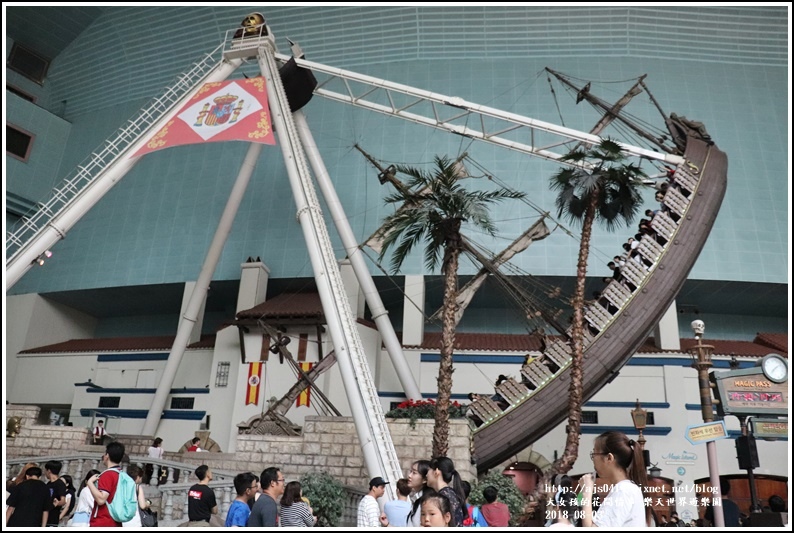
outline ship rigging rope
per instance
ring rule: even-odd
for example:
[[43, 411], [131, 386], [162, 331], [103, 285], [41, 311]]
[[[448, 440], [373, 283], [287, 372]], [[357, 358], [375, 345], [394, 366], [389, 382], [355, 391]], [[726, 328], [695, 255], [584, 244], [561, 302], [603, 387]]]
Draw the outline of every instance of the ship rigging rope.
[[[571, 298], [565, 298], [560, 288], [522, 270], [508, 261], [494, 269], [487, 268], [494, 280], [498, 282], [506, 294], [515, 300], [527, 314], [526, 318], [538, 311], [543, 311], [555, 315], [561, 308], [546, 304], [543, 299], [537, 297], [533, 295], [540, 290], [547, 298], [553, 301], [568, 302]], [[490, 255], [490, 251], [480, 243], [467, 239], [468, 243], [482, 254], [486, 256]], [[506, 275], [500, 269], [509, 270], [512, 276], [509, 282], [505, 279]], [[466, 255], [476, 265], [480, 264], [476, 258]], [[522, 291], [516, 295], [516, 290]], [[536, 323], [537, 319], [530, 319]]]
[[547, 71], [547, 79], [549, 86], [560, 120], [560, 124], [565, 127], [564, 119], [560, 108], [559, 103], [556, 92], [552, 83], [551, 76]]
[[[641, 137], [634, 133], [627, 136], [632, 138], [632, 142], [640, 146], [645, 146], [655, 150], [662, 146], [673, 149], [673, 146], [668, 146], [664, 141], [669, 141], [669, 133], [666, 128], [661, 128], [640, 117], [622, 109], [619, 114], [626, 120], [632, 123], [639, 129], [644, 129], [659, 139], [659, 145], [655, 145], [648, 140]], [[605, 114], [604, 108], [610, 108], [612, 104], [590, 93], [590, 97], [600, 103], [603, 107], [595, 104], [586, 99], [587, 103], [600, 115]], [[636, 82], [639, 78], [627, 80], [610, 82], [589, 80], [590, 83], [602, 84], [621, 83], [632, 81]], [[563, 85], [564, 90], [575, 100], [577, 96], [577, 91], [571, 87]], [[613, 121], [610, 126], [622, 130], [629, 127], [619, 121]], [[565, 79], [574, 79], [578, 81], [587, 81], [582, 79], [564, 75]], [[661, 162], [653, 161], [652, 163], [656, 165], [661, 165]], [[555, 98], [556, 104], [556, 93], [552, 92]]]
[[[532, 208], [542, 215], [547, 216], [551, 221], [555, 223], [555, 227], [549, 230], [551, 234], [558, 228], [575, 241], [580, 242], [581, 238], [578, 234], [578, 232], [571, 229], [558, 219], [552, 216], [550, 212], [541, 210], [539, 206], [531, 201], [526, 196], [519, 200]], [[515, 189], [502, 180], [491, 173], [482, 165], [468, 156], [464, 160], [469, 162], [489, 179], [502, 188], [511, 191], [517, 191]], [[606, 264], [613, 259], [614, 255], [620, 255], [620, 253], [615, 254], [611, 254], [597, 247], [591, 245], [590, 250], [590, 254], [596, 256]], [[638, 231], [633, 231], [630, 236], [632, 236]]]
[[439, 323], [439, 321], [434, 320], [424, 312], [423, 307], [418, 304], [411, 299], [394, 279], [391, 275], [382, 265], [379, 261], [371, 256], [363, 243], [359, 248], [363, 255], [373, 263], [386, 277], [402, 295], [404, 299], [407, 299], [416, 309], [422, 313], [422, 315], [426, 321]]

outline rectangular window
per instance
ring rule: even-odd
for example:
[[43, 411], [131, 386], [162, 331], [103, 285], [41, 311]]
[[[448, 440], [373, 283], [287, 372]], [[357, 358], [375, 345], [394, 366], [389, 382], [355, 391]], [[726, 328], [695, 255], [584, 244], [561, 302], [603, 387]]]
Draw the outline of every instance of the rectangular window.
[[649, 411], [647, 414], [646, 425], [655, 425], [654, 413]]
[[598, 424], [598, 411], [582, 411], [581, 424]]
[[200, 424], [200, 430], [210, 430], [210, 416], [208, 413], [205, 418]]
[[118, 408], [120, 404], [120, 396], [116, 396], [114, 397], [100, 397], [98, 407], [103, 408]]
[[219, 362], [217, 367], [216, 376], [216, 381], [215, 386], [220, 388], [221, 387], [228, 387], [229, 376], [230, 368], [230, 362]]
[[173, 409], [193, 409], [194, 405], [194, 398], [190, 397], [191, 398], [186, 398], [172, 398], [170, 408]]
[[22, 46], [15, 42], [13, 45], [7, 60], [7, 66], [13, 70], [20, 73], [27, 78], [41, 85], [44, 81], [49, 64], [49, 61], [33, 51]]
[[36, 97], [29, 94], [16, 87], [6, 84], [6, 90], [24, 99], [35, 103]]
[[6, 123], [6, 154], [10, 155], [22, 161], [28, 161], [34, 135], [18, 127]]

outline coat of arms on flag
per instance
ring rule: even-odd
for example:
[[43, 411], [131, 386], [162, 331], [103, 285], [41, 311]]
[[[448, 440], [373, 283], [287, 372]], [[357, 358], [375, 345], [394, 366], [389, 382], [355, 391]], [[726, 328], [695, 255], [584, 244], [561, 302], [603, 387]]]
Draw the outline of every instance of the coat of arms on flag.
[[260, 385], [261, 383], [261, 376], [263, 363], [258, 362], [256, 363], [249, 363], [249, 368], [246, 395], [246, 405], [253, 404], [258, 405]]
[[271, 125], [264, 77], [257, 77], [247, 79], [206, 83], [196, 93], [163, 128], [156, 133], [133, 157], [137, 157], [153, 151], [174, 146], [207, 142], [237, 140], [270, 144], [276, 144]]
[[[307, 385], [305, 389], [303, 389], [296, 400], [296, 407], [305, 406], [310, 407], [310, 397], [311, 387]], [[313, 367], [313, 363], [303, 362], [299, 363], [301, 369], [307, 374]]]

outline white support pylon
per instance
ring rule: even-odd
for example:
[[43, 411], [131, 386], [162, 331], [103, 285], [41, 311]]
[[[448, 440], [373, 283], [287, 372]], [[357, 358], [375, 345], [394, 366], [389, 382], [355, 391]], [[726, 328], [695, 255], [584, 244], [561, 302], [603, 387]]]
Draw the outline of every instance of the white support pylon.
[[354, 234], [313, 138], [302, 109], [293, 114], [296, 126], [316, 179], [322, 192], [347, 254], [371, 311], [373, 319], [382, 337], [384, 346], [391, 360], [398, 378], [407, 397], [414, 400], [422, 400], [419, 387], [408, 365], [400, 344], [379, 294], [356, 241]]
[[391, 500], [395, 498], [394, 487], [401, 474], [401, 469], [384, 416], [363, 348], [344, 289], [340, 273], [310, 176], [305, 154], [298, 135], [275, 61], [275, 46], [272, 40], [272, 33], [268, 32], [270, 39], [258, 49], [258, 61], [266, 83], [273, 123], [284, 158], [297, 209], [297, 216], [303, 232], [330, 335], [333, 343], [347, 397], [362, 450], [365, 464], [370, 476], [382, 476], [389, 482], [386, 493]]

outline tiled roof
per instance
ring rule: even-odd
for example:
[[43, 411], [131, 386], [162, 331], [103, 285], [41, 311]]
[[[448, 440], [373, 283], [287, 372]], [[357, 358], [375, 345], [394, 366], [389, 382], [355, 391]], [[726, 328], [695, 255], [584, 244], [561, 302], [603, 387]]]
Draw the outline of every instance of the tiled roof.
[[[539, 341], [536, 337], [526, 334], [521, 335], [507, 334], [472, 333], [456, 333], [454, 349], [459, 350], [477, 350], [519, 352], [536, 351], [540, 348]], [[716, 355], [735, 355], [739, 357], [761, 357], [771, 352], [770, 348], [756, 342], [747, 341], [715, 340], [704, 339], [703, 344], [714, 346]], [[681, 351], [660, 349], [655, 346], [653, 338], [649, 338], [637, 351], [637, 353], [686, 353], [687, 349], [696, 345], [696, 340], [687, 338], [681, 339]], [[440, 350], [441, 332], [426, 332], [422, 345], [406, 345], [404, 348]], [[775, 334], [776, 337], [782, 337], [787, 340], [787, 334]], [[787, 356], [786, 352], [782, 351], [781, 355]]]
[[[718, 355], [730, 355], [754, 357], [762, 357], [770, 353], [770, 349], [766, 346], [761, 345], [748, 341], [714, 340], [703, 339], [703, 344], [714, 345], [714, 353]], [[698, 343], [693, 339], [681, 339], [681, 345], [683, 351], [693, 347]]]
[[[174, 340], [174, 336], [158, 336], [154, 337], [127, 337], [92, 339], [75, 339], [59, 343], [34, 348], [20, 352], [24, 354], [53, 353], [156, 351], [167, 351], [171, 349]], [[460, 333], [456, 334], [454, 349], [461, 350], [518, 352], [538, 351], [540, 347], [537, 337], [527, 334]], [[787, 347], [788, 334], [759, 334], [754, 341], [714, 340], [704, 339], [702, 343], [714, 346], [716, 355], [735, 355], [739, 357], [762, 357], [774, 350], [787, 358], [787, 351], [770, 345], [772, 343], [779, 347]], [[680, 339], [681, 351], [660, 349], [655, 346], [653, 338], [648, 338], [636, 353], [684, 353], [696, 344], [696, 340], [689, 338]], [[435, 350], [440, 350], [441, 332], [426, 332], [422, 345], [406, 345], [405, 348]], [[312, 302], [309, 298], [291, 299], [293, 307], [286, 307], [292, 316], [313, 316], [305, 314], [311, 309], [306, 305], [301, 312], [297, 307]], [[200, 341], [189, 345], [188, 349], [213, 349], [215, 344], [216, 335], [202, 335]], [[359, 320], [364, 326], [375, 327], [370, 321]]]
[[311, 293], [284, 293], [270, 299], [252, 308], [238, 312], [236, 316], [239, 319], [263, 319], [309, 317], [315, 317], [320, 318], [324, 316], [319, 294], [315, 292]]
[[[175, 336], [152, 336], [150, 337], [124, 337], [89, 339], [75, 339], [63, 342], [34, 348], [20, 352], [24, 354], [47, 353], [111, 352], [150, 351], [169, 351], [174, 343]], [[216, 335], [202, 335], [199, 342], [188, 345], [188, 349], [214, 348]]]
[[784, 354], [788, 354], [788, 335], [779, 333], [758, 333], [754, 340], [755, 343], [764, 345]]

